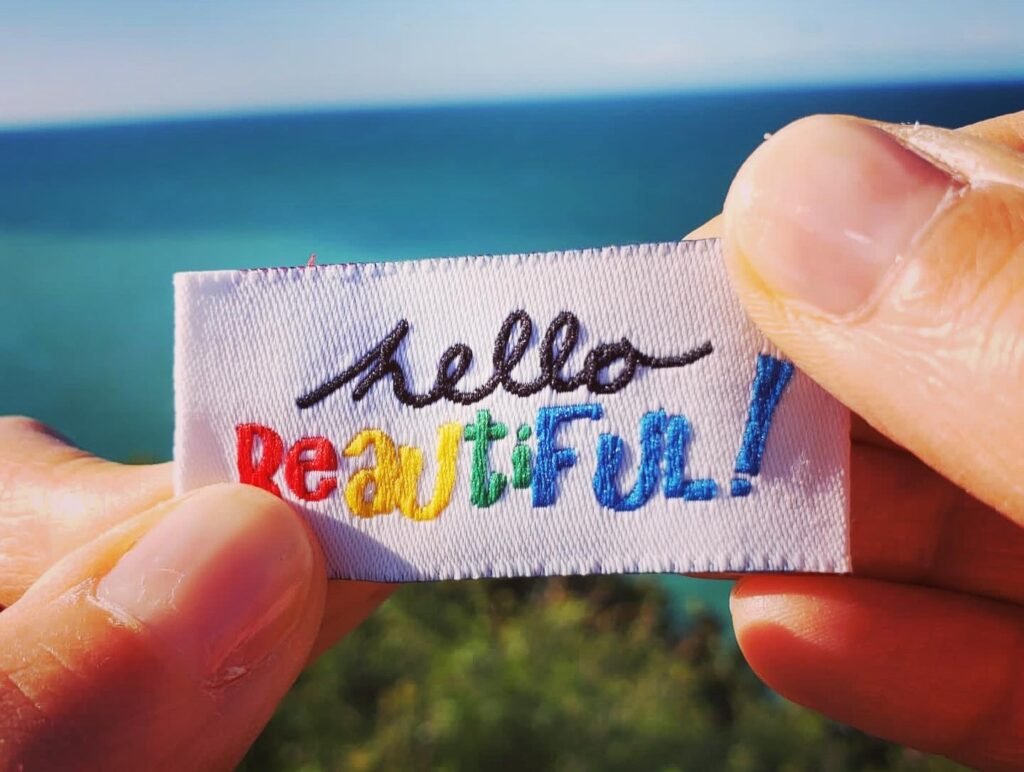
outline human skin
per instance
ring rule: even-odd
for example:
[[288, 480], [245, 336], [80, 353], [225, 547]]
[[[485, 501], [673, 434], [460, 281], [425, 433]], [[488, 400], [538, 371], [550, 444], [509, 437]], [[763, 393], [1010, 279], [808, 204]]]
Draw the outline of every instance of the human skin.
[[800, 367], [853, 410], [851, 548], [854, 576], [749, 576], [737, 582], [730, 603], [740, 649], [759, 676], [782, 695], [870, 733], [986, 769], [1024, 768], [1024, 680], [1019, 662], [1024, 651], [1024, 415], [1019, 403], [1024, 374], [1024, 112], [952, 131], [871, 123], [847, 117], [813, 117], [790, 125], [762, 145], [741, 168], [731, 187], [722, 215], [692, 235], [722, 235], [731, 279], [750, 316]]
[[0, 614], [0, 769], [227, 769], [241, 759], [305, 664], [360, 623], [392, 590], [392, 586], [362, 582], [328, 582], [320, 548], [297, 513], [280, 499], [250, 486], [218, 485], [175, 499], [171, 491], [171, 465], [125, 466], [98, 459], [74, 447], [37, 422], [22, 418], [0, 418], [0, 606], [8, 607]]
[[[692, 235], [722, 235], [733, 285], [753, 319], [801, 368], [854, 410], [851, 533], [854, 576], [751, 576], [738, 581], [731, 604], [738, 640], [755, 671], [781, 694], [871, 733], [989, 769], [1024, 766], [1024, 685], [1016, 662], [1024, 640], [1024, 425], [1015, 404], [1024, 381], [1024, 345], [1019, 340], [1024, 302], [1024, 112], [951, 132], [880, 125], [837, 116], [807, 119], [778, 132], [749, 159], [735, 179], [722, 216]], [[285, 502], [254, 488], [224, 484], [173, 499], [170, 465], [131, 468], [91, 457], [32, 420], [0, 418], [0, 606], [0, 768], [227, 768], [240, 759], [306, 662], [358, 625], [391, 591], [385, 584], [327, 582], [322, 553], [301, 519]]]

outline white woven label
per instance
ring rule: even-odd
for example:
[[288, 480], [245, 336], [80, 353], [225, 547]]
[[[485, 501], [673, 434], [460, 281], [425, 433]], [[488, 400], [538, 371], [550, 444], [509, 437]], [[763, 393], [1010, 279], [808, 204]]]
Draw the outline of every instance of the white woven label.
[[747, 320], [729, 286], [716, 240], [542, 254], [181, 274], [176, 276], [176, 487], [181, 492], [224, 480], [261, 486], [300, 507], [320, 539], [333, 577], [393, 581], [470, 577], [633, 572], [848, 571], [848, 412], [781, 357]]

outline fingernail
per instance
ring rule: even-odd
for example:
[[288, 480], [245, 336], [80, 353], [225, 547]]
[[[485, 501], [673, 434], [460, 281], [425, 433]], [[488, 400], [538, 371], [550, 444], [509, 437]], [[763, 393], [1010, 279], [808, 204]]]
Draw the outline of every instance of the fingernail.
[[309, 540], [287, 504], [262, 491], [246, 486], [222, 485], [205, 489], [185, 498], [123, 556], [97, 587], [97, 597], [104, 605], [141, 623], [157, 643], [179, 658], [203, 681], [234, 679], [272, 653], [294, 627], [301, 615], [316, 561]]
[[893, 265], [910, 250], [915, 240], [959, 183], [947, 172], [923, 159], [880, 128], [847, 118], [820, 116], [797, 122], [772, 137], [753, 154], [738, 173], [729, 192], [724, 212], [728, 247], [753, 269], [770, 291], [786, 299], [796, 299], [831, 314], [847, 314], [867, 303]]

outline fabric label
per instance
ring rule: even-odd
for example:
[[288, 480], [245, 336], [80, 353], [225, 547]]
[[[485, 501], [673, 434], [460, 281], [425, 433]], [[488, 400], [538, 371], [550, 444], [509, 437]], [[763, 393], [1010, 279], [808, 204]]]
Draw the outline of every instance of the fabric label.
[[717, 239], [540, 254], [177, 274], [175, 278], [176, 487], [179, 493], [224, 480], [257, 485], [299, 506], [320, 539], [333, 578], [391, 581], [630, 572], [848, 571], [848, 412], [783, 357], [747, 319], [729, 287]]

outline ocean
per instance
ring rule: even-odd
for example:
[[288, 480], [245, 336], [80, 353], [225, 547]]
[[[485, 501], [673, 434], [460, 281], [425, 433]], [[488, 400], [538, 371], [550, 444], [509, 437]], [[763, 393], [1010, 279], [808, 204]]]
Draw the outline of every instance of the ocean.
[[[1024, 108], [1024, 82], [726, 92], [214, 118], [1, 131], [0, 148], [0, 413], [26, 413], [52, 425], [90, 451], [125, 461], [169, 459], [173, 427], [171, 277], [174, 271], [301, 264], [315, 251], [321, 263], [530, 251], [677, 239], [718, 212], [733, 173], [766, 134], [803, 115], [826, 111], [954, 126]], [[721, 610], [726, 587], [681, 579], [671, 585], [681, 598], [701, 598]]]

